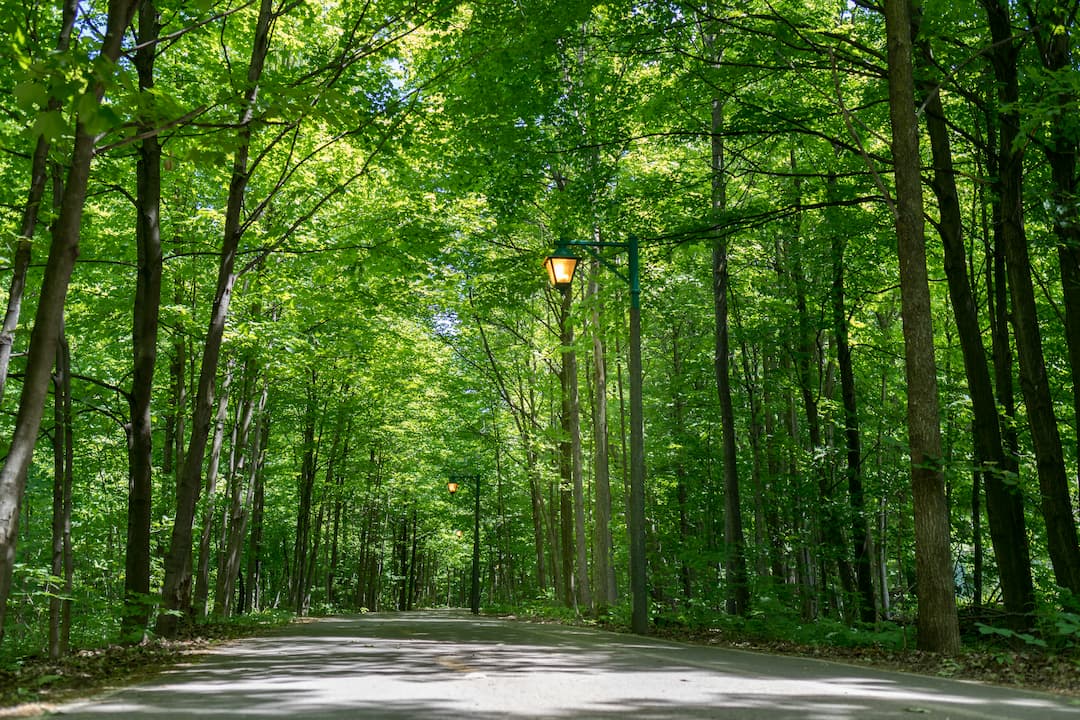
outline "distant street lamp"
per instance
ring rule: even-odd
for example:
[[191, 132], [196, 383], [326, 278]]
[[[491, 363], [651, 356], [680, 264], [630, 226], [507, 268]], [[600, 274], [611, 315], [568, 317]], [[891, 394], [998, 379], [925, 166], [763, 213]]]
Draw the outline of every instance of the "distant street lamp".
[[[639, 259], [637, 238], [631, 235], [627, 242], [559, 241], [553, 254], [545, 259], [544, 264], [552, 284], [565, 293], [570, 288], [578, 261], [570, 247], [582, 247], [627, 283], [630, 290], [629, 366], [630, 386], [630, 528], [630, 587], [632, 598], [631, 628], [634, 633], [645, 635], [649, 629], [645, 540], [644, 487], [645, 466], [643, 432]], [[628, 253], [628, 274], [624, 275], [618, 268], [596, 251], [602, 248], [615, 248]]]
[[[479, 615], [480, 585], [479, 581], [480, 563], [480, 475], [466, 475], [453, 477], [447, 483], [447, 489], [452, 496], [459, 490], [461, 482], [471, 482], [473, 486], [474, 504], [474, 525], [472, 551], [470, 606], [472, 614]], [[460, 530], [456, 534], [461, 535]]]

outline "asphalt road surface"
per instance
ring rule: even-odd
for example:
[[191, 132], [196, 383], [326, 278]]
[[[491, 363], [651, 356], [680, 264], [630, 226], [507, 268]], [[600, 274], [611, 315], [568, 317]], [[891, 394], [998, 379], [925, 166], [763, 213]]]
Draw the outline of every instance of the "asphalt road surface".
[[201, 660], [166, 672], [147, 683], [128, 687], [89, 701], [64, 706], [56, 712], [66, 718], [261, 718], [512, 719], [516, 718], [631, 719], [847, 720], [908, 719], [1050, 720], [1080, 717], [1080, 704], [1071, 699], [943, 679], [885, 672], [823, 661], [693, 646], [601, 631], [470, 616], [454, 612], [418, 612], [323, 619], [279, 629], [267, 636], [228, 643]]

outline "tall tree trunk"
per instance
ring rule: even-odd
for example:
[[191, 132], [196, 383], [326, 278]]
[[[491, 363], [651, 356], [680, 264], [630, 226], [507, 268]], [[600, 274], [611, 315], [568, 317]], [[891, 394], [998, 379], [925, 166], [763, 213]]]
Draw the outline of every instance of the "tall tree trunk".
[[[269, 437], [270, 419], [264, 409], [259, 416], [259, 452], [258, 461], [253, 469], [251, 484], [252, 492], [251, 526], [247, 559], [245, 604], [244, 609], [247, 613], [262, 609], [261, 593], [262, 571], [263, 522], [265, 502], [264, 465], [264, 457]], [[267, 390], [264, 386], [264, 399], [267, 395]]]
[[580, 414], [580, 397], [576, 350], [571, 346], [568, 353], [567, 376], [570, 415], [568, 425], [571, 447], [571, 471], [573, 496], [575, 563], [575, 601], [579, 612], [591, 614], [593, 606], [588, 559], [588, 537], [586, 532], [584, 483], [583, 472], [583, 456]]
[[[27, 273], [32, 257], [33, 238], [37, 226], [39, 211], [49, 174], [49, 156], [51, 144], [43, 134], [38, 137], [32, 158], [28, 196], [23, 209], [12, 267], [12, 276], [7, 305], [0, 331], [0, 405], [3, 400], [14, 343], [15, 332], [18, 325], [26, 284]], [[57, 55], [68, 51], [72, 32], [78, 9], [78, 0], [64, 0], [61, 4], [62, 21], [56, 44]], [[60, 101], [51, 98], [47, 106], [50, 111], [60, 110]]]
[[574, 424], [576, 392], [576, 354], [573, 349], [574, 335], [570, 312], [572, 296], [568, 289], [563, 291], [559, 317], [561, 337], [561, 409], [560, 416], [562, 436], [559, 443], [559, 513], [561, 573], [563, 600], [568, 607], [576, 607], [578, 599], [574, 566], [575, 561], [574, 482]]
[[999, 0], [981, 0], [987, 14], [993, 44], [990, 54], [997, 83], [999, 104], [998, 189], [1001, 206], [1001, 240], [1003, 244], [1013, 311], [1011, 316], [1020, 368], [1020, 384], [1026, 407], [1040, 485], [1041, 507], [1047, 530], [1047, 544], [1057, 584], [1080, 595], [1080, 553], [1062, 446], [1046, 371], [1023, 218], [1022, 191], [1024, 143], [1018, 142], [1020, 128], [1017, 53], [1012, 34], [1009, 3]]
[[851, 510], [851, 536], [855, 551], [855, 578], [859, 601], [860, 620], [871, 624], [876, 618], [876, 606], [871, 568], [872, 539], [866, 514], [865, 497], [862, 480], [862, 454], [854, 371], [849, 336], [845, 295], [844, 258], [846, 242], [840, 232], [835, 230], [831, 233], [833, 273], [832, 308], [838, 367], [840, 373], [846, 455], [845, 473], [848, 487], [848, 500]]
[[[751, 450], [751, 487], [753, 494], [755, 551], [754, 558], [755, 573], [761, 578], [769, 578], [771, 574], [769, 562], [775, 529], [771, 522], [766, 506], [764, 472], [764, 452], [763, 445], [766, 437], [765, 420], [757, 380], [760, 370], [760, 355], [757, 347], [747, 343], [742, 327], [738, 304], [732, 303], [732, 313], [736, 329], [740, 331], [740, 341], [743, 388], [749, 409], [748, 438]], [[778, 574], [772, 579], [779, 579]]]
[[[75, 140], [59, 215], [55, 223], [28, 351], [27, 368], [12, 438], [0, 472], [0, 642], [3, 637], [3, 628], [12, 581], [18, 537], [18, 523], [28, 470], [39, 431], [62, 323], [68, 287], [79, 249], [79, 236], [96, 136], [87, 129], [82, 111], [76, 123]], [[108, 7], [107, 26], [99, 57], [106, 66], [114, 64], [119, 58], [123, 36], [138, 4], [137, 0], [111, 0]], [[100, 104], [105, 89], [104, 80], [92, 80], [80, 106], [87, 113], [93, 112]]]
[[[154, 370], [156, 364], [158, 328], [162, 277], [162, 252], [160, 230], [161, 166], [161, 147], [156, 135], [151, 134], [138, 144], [136, 215], [137, 277], [133, 313], [132, 345], [133, 349], [132, 388], [129, 397], [129, 483], [125, 577], [125, 603], [121, 633], [131, 641], [139, 642], [144, 638], [152, 608], [150, 602], [152, 492], [153, 488], [151, 406]], [[153, 0], [145, 0], [140, 7], [135, 62], [141, 92], [150, 92], [154, 85], [154, 60], [158, 52], [157, 43], [160, 27], [157, 9]], [[140, 124], [143, 131], [152, 129], [152, 119]]]
[[[187, 339], [184, 332], [177, 328], [172, 339], [172, 351], [169, 364], [169, 407], [164, 422], [162, 479], [173, 482], [172, 493], [167, 493], [175, 498], [175, 480], [183, 463], [185, 432], [185, 418], [187, 402], [187, 382], [186, 378], [187, 356]], [[180, 306], [184, 300], [180, 282], [178, 279], [173, 302]], [[163, 483], [163, 491], [168, 490]]]
[[[938, 227], [944, 250], [944, 264], [957, 331], [961, 347], [973, 415], [972, 432], [977, 475], [984, 480], [992, 541], [999, 570], [1005, 607], [1015, 628], [1024, 625], [1036, 607], [1022, 497], [1016, 482], [1010, 482], [994, 393], [973, 292], [969, 280], [965, 250], [962, 238], [962, 220], [947, 127], [939, 88], [930, 86], [926, 102], [926, 119], [934, 166], [932, 186], [938, 201], [940, 220]], [[927, 64], [932, 61], [931, 49], [921, 42], [921, 52]]]
[[919, 144], [915, 111], [910, 0], [885, 0], [888, 65], [890, 118], [893, 132], [892, 151], [895, 166], [896, 198], [894, 217], [897, 232], [908, 404], [907, 413], [915, 528], [918, 589], [918, 647], [923, 650], [953, 654], [959, 651], [960, 639], [953, 583], [948, 512], [941, 461], [940, 415], [933, 343], [932, 317], [924, 241], [924, 227]]
[[591, 299], [592, 365], [595, 400], [592, 418], [594, 447], [593, 470], [595, 490], [594, 563], [594, 573], [596, 580], [596, 591], [595, 595], [597, 610], [601, 612], [615, 603], [617, 586], [614, 569], [613, 548], [613, 538], [611, 530], [612, 506], [610, 483], [609, 444], [607, 410], [607, 398], [608, 388], [606, 366], [606, 350], [601, 322], [601, 306], [598, 278], [600, 269], [598, 261], [591, 264], [587, 292]]
[[1050, 113], [1050, 142], [1042, 145], [1051, 170], [1054, 232], [1056, 236], [1064, 306], [1065, 334], [1069, 355], [1072, 384], [1074, 435], [1080, 432], [1080, 212], [1077, 208], [1077, 155], [1080, 150], [1074, 119], [1077, 97], [1073, 84], [1076, 63], [1071, 51], [1071, 34], [1075, 26], [1076, 7], [1069, 9], [1056, 3], [1035, 8], [1025, 1], [1030, 25], [1034, 32], [1044, 67], [1049, 71], [1050, 94], [1055, 110]]
[[[258, 400], [251, 396], [249, 388], [255, 385], [255, 363], [249, 359], [245, 364], [245, 393], [238, 431], [234, 433], [235, 460], [230, 462], [229, 474], [230, 502], [226, 528], [226, 541], [218, 571], [214, 608], [215, 616], [230, 617], [234, 607], [232, 600], [237, 579], [240, 573], [241, 556], [253, 495], [253, 487], [260, 450], [261, 434], [257, 426], [252, 431], [252, 424], [258, 413], [260, 418], [266, 401], [267, 391], [264, 386]], [[250, 463], [251, 471], [246, 468]]]
[[[728, 316], [729, 272], [727, 239], [721, 230], [713, 241], [712, 270], [715, 328], [714, 369], [720, 408], [723, 454], [724, 499], [724, 539], [726, 550], [727, 610], [730, 614], [747, 615], [750, 607], [750, 595], [740, 497], [733, 402], [730, 378], [730, 350]], [[712, 106], [712, 210], [717, 215], [726, 208], [726, 170], [723, 139], [724, 125], [724, 107], [720, 100], [714, 99]]]
[[71, 540], [72, 511], [73, 452], [70, 352], [66, 336], [62, 330], [57, 349], [54, 382], [54, 460], [51, 575], [61, 579], [61, 586], [50, 588], [49, 657], [55, 660], [67, 654], [69, 647], [71, 598], [73, 574], [73, 560]]
[[[678, 551], [678, 569], [682, 599], [687, 602], [693, 597], [692, 573], [689, 562], [691, 530], [688, 505], [689, 501], [688, 476], [682, 455], [680, 453], [674, 460], [674, 473], [676, 485], [676, 498], [678, 513], [679, 546]], [[682, 445], [685, 432], [685, 401], [683, 397], [682, 386], [685, 381], [683, 377], [683, 363], [679, 323], [675, 322], [671, 332], [672, 360], [672, 376], [670, 384], [672, 395], [672, 433], [676, 443]]]
[[205, 483], [206, 487], [201, 530], [198, 548], [198, 562], [196, 570], [193, 606], [195, 618], [205, 618], [209, 612], [210, 559], [213, 555], [212, 541], [218, 506], [218, 483], [221, 454], [223, 449], [233, 374], [233, 361], [230, 360], [222, 382], [222, 387], [218, 394], [213, 435], [211, 443]]
[[[341, 531], [341, 519], [345, 504], [344, 487], [345, 473], [339, 471], [334, 474], [332, 493], [333, 505], [332, 532], [329, 567], [327, 572], [326, 593], [327, 602], [332, 606], [337, 606], [336, 582], [339, 565], [339, 542]], [[348, 461], [350, 453], [350, 446], [349, 439], [352, 429], [352, 419], [350, 415], [344, 430], [343, 447], [339, 462], [341, 466], [345, 466]], [[343, 392], [343, 397], [349, 396], [346, 388]], [[264, 387], [264, 405], [266, 390]]]
[[[818, 553], [820, 575], [818, 587], [823, 591], [833, 586], [828, 580], [828, 573], [836, 566], [843, 594], [830, 602], [850, 620], [850, 609], [844, 601], [855, 594], [855, 583], [842, 526], [829, 472], [821, 459], [826, 452], [819, 407], [822, 379], [822, 353], [819, 348], [819, 329], [811, 322], [807, 297], [807, 280], [802, 261], [803, 252], [801, 232], [797, 229], [794, 235], [796, 242], [792, 244], [791, 261], [791, 273], [794, 279], [795, 301], [798, 320], [798, 336], [795, 346], [796, 375], [803, 403], [809, 437], [811, 462], [817, 486], [817, 519], [822, 547]], [[796, 176], [795, 185], [796, 222], [797, 228], [802, 214], [801, 182]], [[796, 170], [796, 158], [792, 149], [790, 163], [793, 174]]]
[[224, 331], [236, 277], [235, 260], [243, 228], [242, 215], [249, 176], [248, 160], [255, 107], [264, 63], [268, 52], [274, 17], [271, 0], [261, 0], [242, 106], [238, 119], [239, 141], [235, 153], [224, 222], [224, 237], [218, 272], [218, 278], [208, 331], [205, 339], [190, 440], [177, 490], [178, 501], [169, 548], [165, 561], [165, 575], [162, 594], [163, 612], [158, 616], [157, 632], [171, 638], [179, 628], [176, 612], [186, 614], [189, 610], [191, 587], [191, 540], [195, 508], [200, 493], [202, 469], [212, 416], [214, 388]]
[[299, 504], [297, 512], [297, 524], [294, 542], [294, 561], [293, 582], [291, 603], [295, 612], [300, 615], [304, 614], [304, 598], [307, 580], [305, 576], [311, 528], [311, 514], [316, 468], [316, 404], [318, 399], [315, 384], [315, 373], [312, 369], [307, 388], [308, 395], [303, 428], [303, 456], [299, 482]]

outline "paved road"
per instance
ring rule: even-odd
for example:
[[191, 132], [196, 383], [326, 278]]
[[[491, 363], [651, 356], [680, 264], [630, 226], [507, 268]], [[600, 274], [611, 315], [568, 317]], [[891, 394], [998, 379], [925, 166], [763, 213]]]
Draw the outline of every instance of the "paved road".
[[303, 718], [337, 720], [350, 718], [495, 720], [520, 718], [627, 719], [640, 720], [711, 718], [747, 720], [873, 720], [887, 718], [1049, 720], [1080, 717], [1080, 704], [1053, 696], [1012, 691], [979, 684], [876, 671], [820, 661], [693, 646], [591, 630], [482, 618], [451, 612], [422, 612], [325, 619], [280, 629], [268, 636], [230, 643], [200, 661], [164, 673], [151, 682], [117, 691], [96, 700], [64, 706], [58, 713], [69, 719], [96, 720], [107, 717], [154, 718]]

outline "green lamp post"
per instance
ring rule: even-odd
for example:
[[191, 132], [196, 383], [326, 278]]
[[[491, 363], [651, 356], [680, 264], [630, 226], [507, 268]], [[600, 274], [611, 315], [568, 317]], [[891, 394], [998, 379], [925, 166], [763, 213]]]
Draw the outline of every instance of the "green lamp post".
[[[630, 236], [626, 242], [559, 241], [553, 254], [545, 258], [544, 265], [553, 286], [565, 292], [571, 287], [578, 260], [570, 248], [581, 247], [598, 259], [629, 285], [630, 297], [629, 359], [630, 405], [630, 588], [632, 599], [631, 629], [635, 633], [645, 635], [649, 629], [645, 536], [644, 487], [645, 470], [643, 424], [640, 307], [640, 282], [638, 242], [636, 236]], [[604, 248], [613, 248], [628, 253], [628, 274], [624, 273], [596, 251]]]

